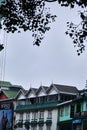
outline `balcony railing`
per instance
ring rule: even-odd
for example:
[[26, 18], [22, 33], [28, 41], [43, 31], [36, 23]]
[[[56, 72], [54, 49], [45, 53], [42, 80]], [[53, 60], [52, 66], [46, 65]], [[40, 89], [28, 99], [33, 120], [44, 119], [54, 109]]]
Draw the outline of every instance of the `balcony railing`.
[[21, 127], [23, 126], [23, 120], [20, 120], [16, 121], [16, 126]]
[[21, 112], [29, 110], [34, 110], [44, 108], [52, 108], [50, 107], [54, 108], [52, 107], [57, 107], [57, 105], [59, 102], [58, 101], [54, 101], [54, 102], [40, 103], [36, 104], [22, 105], [17, 106], [15, 111], [18, 112], [19, 111], [23, 111]]
[[46, 125], [51, 125], [52, 123], [52, 118], [47, 118], [46, 123], [45, 121]]
[[45, 121], [44, 123], [44, 118], [40, 118], [38, 122], [38, 125], [44, 125]]
[[26, 129], [29, 129], [30, 123], [27, 119], [24, 123], [23, 123]]
[[37, 119], [32, 119], [31, 123], [30, 121], [31, 126], [36, 126], [38, 122], [37, 123]]

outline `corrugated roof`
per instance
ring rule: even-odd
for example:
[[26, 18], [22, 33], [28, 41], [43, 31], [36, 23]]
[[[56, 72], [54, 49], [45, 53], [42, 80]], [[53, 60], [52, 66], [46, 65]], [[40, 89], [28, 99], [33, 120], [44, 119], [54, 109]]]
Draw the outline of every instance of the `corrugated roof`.
[[9, 99], [14, 98], [15, 98], [18, 92], [18, 91], [7, 90], [3, 90], [3, 94], [4, 92], [5, 94]]
[[6, 81], [0, 81], [0, 86], [12, 86], [12, 84], [10, 82]]
[[56, 88], [58, 90], [64, 92], [74, 93], [78, 93], [78, 89], [76, 87], [70, 86], [65, 85], [53, 84]]
[[24, 90], [24, 88], [22, 86], [18, 85], [12, 85], [10, 82], [6, 81], [0, 81], [0, 84], [1, 90], [8, 89], [12, 91], [17, 91], [21, 89]]

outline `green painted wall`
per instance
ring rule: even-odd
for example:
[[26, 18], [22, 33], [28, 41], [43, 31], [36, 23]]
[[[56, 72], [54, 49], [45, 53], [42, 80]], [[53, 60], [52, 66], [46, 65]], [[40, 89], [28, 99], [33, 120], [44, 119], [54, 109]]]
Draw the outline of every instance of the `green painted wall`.
[[[81, 112], [84, 111], [86, 111], [86, 107], [87, 101], [85, 100], [84, 100], [80, 102], [81, 104]], [[75, 113], [76, 111], [77, 101], [75, 104]]]
[[87, 105], [87, 101], [85, 99], [82, 103], [82, 111], [87, 111], [87, 107], [86, 109]]
[[[59, 110], [58, 121], [61, 121], [59, 122], [64, 121], [71, 120], [72, 118], [71, 119], [70, 114], [71, 104], [65, 104], [61, 106], [60, 106]], [[72, 102], [74, 106], [74, 114], [76, 114], [78, 109], [77, 110], [77, 105], [80, 105], [78, 103], [82, 104], [81, 105], [81, 113], [85, 111], [87, 111], [87, 97], [83, 98], [85, 97], [81, 98], [79, 98], [81, 99], [74, 102]]]
[[1, 4], [3, 0], [0, 0], [0, 4]]
[[[64, 121], [72, 119], [71, 117], [70, 119], [70, 105], [68, 103], [68, 105], [61, 107], [59, 111], [59, 121]], [[63, 112], [63, 114], [61, 114], [61, 113], [61, 108]]]

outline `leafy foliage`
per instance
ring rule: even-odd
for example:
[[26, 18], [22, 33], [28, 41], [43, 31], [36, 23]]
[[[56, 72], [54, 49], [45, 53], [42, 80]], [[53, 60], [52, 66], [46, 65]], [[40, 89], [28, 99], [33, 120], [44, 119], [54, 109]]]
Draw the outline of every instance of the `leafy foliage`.
[[87, 1], [85, 0], [58, 0], [58, 3], [62, 5], [60, 6], [65, 6], [66, 7], [71, 6], [69, 7], [74, 8], [75, 5], [79, 5], [78, 6], [83, 8], [87, 6]]
[[[84, 8], [86, 9], [87, 5], [87, 1], [85, 0], [5, 0], [0, 7], [0, 16], [3, 20], [2, 19], [2, 24], [0, 25], [0, 29], [4, 24], [4, 28], [8, 33], [10, 32], [14, 33], [16, 31], [21, 32], [22, 28], [25, 31], [29, 30], [32, 31], [32, 35], [34, 38], [34, 44], [39, 46], [41, 42], [44, 37], [44, 35], [48, 30], [49, 32], [50, 27], [49, 25], [50, 23], [55, 21], [56, 15], [53, 15], [50, 13], [48, 8], [46, 8], [45, 2], [53, 2], [57, 1], [61, 6], [73, 8], [76, 6], [80, 7], [81, 8], [79, 9]], [[87, 39], [87, 11], [85, 11], [79, 13], [81, 18], [81, 22], [77, 25], [71, 22], [67, 22], [67, 24], [68, 30], [67, 28], [66, 34], [70, 36], [70, 38], [72, 38], [74, 45], [74, 47], [78, 47], [77, 52], [79, 56], [85, 49], [85, 43]]]
[[[72, 40], [73, 40], [74, 46], [75, 47], [77, 47], [77, 54], [80, 55], [85, 49], [85, 44], [87, 41], [87, 11], [83, 11], [82, 13], [80, 10], [79, 16], [80, 14], [81, 22], [77, 25], [71, 22], [67, 22], [67, 26], [68, 28], [66, 32], [66, 35], [69, 35]], [[74, 8], [76, 4], [78, 7], [82, 7], [79, 9], [84, 8], [86, 8], [87, 6], [87, 1], [85, 0], [58, 0], [59, 4], [61, 4], [61, 6], [69, 7], [68, 6], [71, 8]]]
[[87, 11], [83, 11], [85, 12], [80, 12], [81, 22], [77, 25], [75, 25], [75, 24], [71, 22], [72, 23], [67, 22], [68, 31], [67, 29], [66, 34], [68, 35], [73, 39], [74, 47], [75, 47], [79, 48], [77, 50], [78, 55], [80, 55], [85, 49], [85, 42], [87, 42]]
[[45, 7], [45, 1], [43, 0], [5, 0], [0, 7], [0, 14], [2, 15], [0, 15], [2, 19], [2, 25], [4, 25], [4, 31], [5, 29], [8, 33], [10, 32], [14, 33], [16, 31], [21, 32], [22, 28], [25, 31], [29, 30], [32, 31], [32, 35], [34, 38], [34, 44], [39, 46], [41, 42], [44, 37], [44, 33], [45, 34], [47, 30], [48, 32], [50, 28], [51, 27], [47, 25], [50, 25], [48, 24], [55, 21], [56, 15], [51, 15], [48, 8]]

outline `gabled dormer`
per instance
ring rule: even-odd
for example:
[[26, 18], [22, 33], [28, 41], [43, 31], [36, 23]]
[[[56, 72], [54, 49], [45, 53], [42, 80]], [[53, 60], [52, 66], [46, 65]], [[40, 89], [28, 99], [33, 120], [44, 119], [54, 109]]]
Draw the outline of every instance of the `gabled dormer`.
[[17, 95], [16, 97], [16, 101], [17, 105], [25, 105], [26, 101], [26, 97], [24, 91], [22, 90], [20, 90]]
[[16, 99], [18, 100], [22, 100], [26, 98], [25, 92], [22, 90], [20, 90], [17, 94]]
[[50, 102], [59, 101], [59, 92], [54, 85], [55, 84], [51, 84], [47, 91], [47, 101]]
[[47, 91], [48, 87], [46, 86], [40, 86], [36, 93], [36, 94], [38, 97], [41, 96], [46, 96], [47, 95]]
[[59, 91], [55, 86], [54, 84], [51, 84], [47, 91], [47, 94], [50, 95], [58, 94], [59, 92]]
[[28, 98], [32, 98], [36, 97], [36, 93], [38, 89], [34, 88], [30, 88], [28, 92], [26, 94], [27, 99]]
[[51, 84], [48, 90], [47, 91], [47, 92], [49, 96], [48, 100], [50, 101], [53, 100], [57, 100], [61, 102], [64, 101], [66, 101], [76, 98], [76, 97], [78, 93], [78, 91], [76, 87], [65, 85], [55, 84]]
[[30, 104], [35, 104], [36, 102], [36, 93], [38, 89], [34, 88], [30, 88], [28, 92], [26, 93], [27, 103]]

